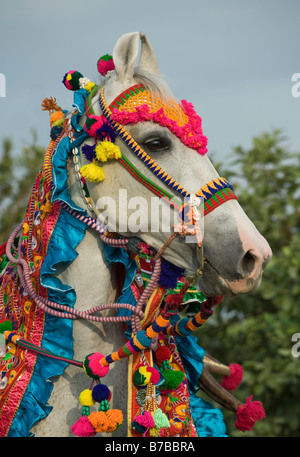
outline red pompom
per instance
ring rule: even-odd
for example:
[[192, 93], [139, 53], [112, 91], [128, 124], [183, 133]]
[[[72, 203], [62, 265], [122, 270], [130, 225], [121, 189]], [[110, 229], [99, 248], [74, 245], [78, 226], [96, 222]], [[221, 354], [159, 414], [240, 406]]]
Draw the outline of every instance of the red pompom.
[[155, 354], [155, 358], [158, 363], [160, 363], [164, 361], [170, 360], [172, 354], [169, 348], [165, 346], [160, 346], [156, 349]]
[[181, 294], [171, 294], [166, 297], [165, 302], [171, 309], [174, 309], [180, 305], [183, 301], [183, 295]]
[[150, 382], [155, 385], [159, 382], [160, 378], [160, 374], [158, 370], [153, 367], [148, 366], [147, 369], [148, 372], [151, 372]]
[[226, 376], [224, 376], [221, 382], [221, 386], [227, 390], [232, 391], [236, 389], [241, 382], [243, 378], [243, 370], [242, 366], [236, 363], [235, 364], [231, 364], [229, 365], [230, 371], [230, 375]]
[[236, 415], [237, 415], [237, 419], [234, 425], [236, 428], [242, 431], [250, 431], [258, 420], [262, 420], [265, 416], [265, 412], [262, 403], [259, 401], [252, 401], [252, 395], [246, 399], [246, 404], [239, 406]]

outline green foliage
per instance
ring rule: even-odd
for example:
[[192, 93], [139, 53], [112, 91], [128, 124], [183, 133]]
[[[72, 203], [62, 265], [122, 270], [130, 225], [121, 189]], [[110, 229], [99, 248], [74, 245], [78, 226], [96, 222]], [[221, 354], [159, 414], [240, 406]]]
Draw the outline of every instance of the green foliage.
[[300, 154], [289, 153], [279, 130], [270, 133], [264, 133], [254, 139], [250, 151], [237, 146], [233, 151], [232, 160], [232, 169], [220, 171], [234, 186], [242, 207], [258, 229], [268, 241], [272, 249], [273, 257], [264, 274], [261, 286], [251, 294], [241, 295], [216, 310], [215, 315], [198, 334], [200, 344], [215, 357], [225, 363], [240, 363], [244, 369], [244, 380], [235, 393], [236, 397], [243, 402], [252, 393], [254, 400], [261, 400], [264, 406], [267, 418], [263, 421], [256, 424], [253, 431], [245, 433], [237, 431], [233, 425], [236, 416], [232, 413], [223, 410], [231, 436], [293, 437], [300, 436], [300, 416], [298, 396], [300, 377], [300, 358], [292, 357], [291, 348], [296, 343], [291, 341], [293, 334], [300, 332], [299, 300], [300, 296]]
[[21, 155], [16, 157], [13, 153], [13, 145], [11, 140], [7, 138], [2, 141], [2, 151], [0, 161], [0, 193], [1, 197], [0, 204], [0, 244], [6, 242], [13, 229], [23, 220], [31, 189], [33, 185], [37, 174], [43, 162], [45, 149], [37, 144], [37, 134], [32, 130], [32, 141], [30, 145], [23, 146]]

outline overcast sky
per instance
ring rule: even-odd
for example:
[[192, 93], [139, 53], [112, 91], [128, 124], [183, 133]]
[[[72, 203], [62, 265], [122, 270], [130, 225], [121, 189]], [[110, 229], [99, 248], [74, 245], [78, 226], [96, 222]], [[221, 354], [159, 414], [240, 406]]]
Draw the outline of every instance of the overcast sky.
[[6, 78], [6, 97], [0, 98], [0, 141], [6, 136], [14, 138], [16, 150], [23, 142], [30, 143], [31, 138], [30, 129], [35, 128], [38, 133], [38, 143], [46, 147], [49, 141], [49, 115], [41, 110], [41, 102], [46, 97], [56, 97], [58, 104], [65, 109], [71, 109], [73, 95], [61, 83], [63, 76], [68, 70], [76, 69], [93, 81], [97, 76], [96, 61], [102, 54], [111, 53], [118, 38], [126, 32], [139, 31], [146, 33], [156, 53], [159, 65], [170, 86], [177, 97], [192, 102], [203, 121], [203, 129], [208, 138], [208, 148], [218, 160], [225, 160], [234, 146], [241, 145], [248, 148], [254, 135], [277, 128], [282, 128], [288, 138], [290, 150], [300, 151], [300, 99], [292, 96], [292, 75], [300, 72], [299, 22], [300, 16], [300, 0], [222, 0], [113, 0], [109, 1], [95, 0], [50, 0], [0, 0], [0, 71]]

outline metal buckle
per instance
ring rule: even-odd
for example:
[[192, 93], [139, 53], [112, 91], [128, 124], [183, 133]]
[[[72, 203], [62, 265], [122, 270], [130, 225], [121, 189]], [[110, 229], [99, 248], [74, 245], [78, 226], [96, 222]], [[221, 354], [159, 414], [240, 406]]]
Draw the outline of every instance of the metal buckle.
[[186, 276], [186, 278], [190, 283], [193, 286], [197, 277], [202, 277], [203, 270], [205, 262], [204, 253], [203, 243], [202, 242], [201, 246], [197, 246], [196, 250], [197, 258], [198, 262], [200, 266], [199, 267], [194, 275]]

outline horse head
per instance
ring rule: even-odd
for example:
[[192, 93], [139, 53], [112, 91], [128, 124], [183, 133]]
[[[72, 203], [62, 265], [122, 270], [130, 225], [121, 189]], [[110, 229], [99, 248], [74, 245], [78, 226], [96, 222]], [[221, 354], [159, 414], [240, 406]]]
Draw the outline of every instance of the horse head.
[[[63, 81], [66, 87], [74, 91], [74, 111], [68, 112], [57, 106], [55, 99], [44, 99], [42, 107], [50, 113], [51, 138], [42, 167], [33, 187], [23, 222], [14, 231], [0, 253], [6, 252], [0, 290], [1, 312], [0, 324], [8, 343], [8, 355], [1, 359], [0, 436], [19, 436], [19, 430], [29, 435], [29, 424], [35, 423], [38, 436], [68, 436], [69, 428], [77, 436], [92, 436], [97, 432], [113, 432], [123, 423], [123, 411], [108, 406], [111, 391], [98, 381], [107, 375], [106, 382], [115, 388], [113, 401], [127, 413], [128, 433], [157, 436], [197, 436], [190, 411], [198, 397], [190, 402], [187, 373], [191, 366], [197, 373], [197, 383], [214, 398], [241, 417], [238, 429], [248, 430], [265, 414], [258, 402], [242, 405], [210, 377], [206, 365], [220, 374], [231, 376], [231, 369], [212, 360], [189, 335], [206, 322], [219, 295], [232, 295], [249, 292], [259, 285], [263, 270], [271, 257], [270, 247], [240, 207], [232, 187], [225, 178], [220, 177], [207, 156], [207, 140], [202, 130], [202, 121], [190, 103], [177, 100], [161, 77], [153, 50], [144, 34], [132, 33], [121, 36], [115, 47], [112, 58], [107, 55], [98, 60], [98, 69], [103, 78], [97, 86], [75, 70], [66, 74]], [[116, 285], [107, 254], [116, 247], [122, 248], [112, 262], [124, 261], [128, 288], [123, 287], [117, 303], [113, 303], [123, 278]], [[199, 303], [200, 311], [191, 318], [179, 318], [183, 297], [197, 277], [199, 284], [191, 290]], [[160, 282], [163, 264], [179, 274], [174, 287], [167, 287]], [[143, 248], [151, 270], [149, 280], [140, 274]], [[73, 385], [84, 389], [79, 396], [83, 415], [74, 423], [78, 410]], [[40, 424], [39, 420], [48, 415], [46, 402], [50, 395], [54, 412]], [[56, 360], [53, 365], [47, 360], [36, 363], [38, 353]], [[47, 378], [57, 376], [52, 395]], [[86, 390], [86, 375], [93, 378], [92, 388]], [[97, 401], [100, 409], [91, 413], [89, 408]], [[170, 402], [169, 390], [180, 400]], [[12, 359], [11, 342], [16, 348], [16, 356]], [[103, 224], [119, 235], [109, 235]], [[104, 327], [107, 323], [114, 323], [109, 333]], [[118, 325], [125, 322], [131, 325], [125, 330]], [[24, 415], [25, 408], [30, 410], [30, 421]], [[124, 394], [127, 386], [131, 404]], [[79, 367], [84, 369], [80, 375], [74, 373]], [[108, 374], [109, 366], [118, 362]], [[101, 352], [93, 352], [99, 345]], [[61, 377], [66, 365], [66, 375]]]
[[[183, 203], [186, 196], [203, 194], [198, 189], [208, 190], [224, 182], [207, 156], [206, 139], [202, 132], [201, 119], [195, 112], [192, 105], [184, 101], [178, 101], [161, 77], [154, 51], [143, 33], [130, 33], [122, 36], [117, 42], [113, 52], [114, 69], [90, 99], [92, 117], [103, 116], [103, 106], [108, 107], [110, 124], [126, 127], [125, 137], [115, 137], [115, 144], [120, 148], [123, 160], [106, 160], [102, 167], [106, 178], [99, 183], [86, 179], [93, 211], [102, 220], [113, 221], [116, 231], [127, 237], [137, 236], [156, 250], [160, 250], [172, 232], [175, 218], [169, 217], [166, 223], [164, 217], [170, 208], [167, 203], [162, 204], [162, 217], [159, 229], [155, 230], [151, 226], [154, 196], [150, 188], [156, 185], [165, 195], [172, 196]], [[246, 215], [232, 192], [224, 205], [218, 205], [201, 219], [204, 254], [204, 267], [199, 282], [199, 287], [206, 296], [225, 295], [230, 296], [251, 291], [260, 285], [263, 270], [271, 258], [271, 251], [267, 242]], [[192, 274], [199, 268], [196, 252], [196, 244], [177, 236], [163, 253], [166, 260]], [[138, 203], [140, 223], [131, 228], [129, 223]], [[143, 179], [135, 180], [128, 172], [127, 160]], [[89, 160], [81, 147], [81, 161], [83, 165], [89, 164]], [[90, 138], [84, 144], [91, 146], [95, 140]], [[135, 155], [130, 145], [133, 141], [136, 146]], [[225, 187], [230, 188], [228, 182]]]

